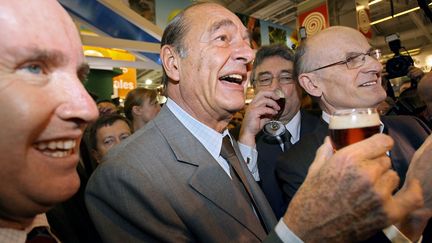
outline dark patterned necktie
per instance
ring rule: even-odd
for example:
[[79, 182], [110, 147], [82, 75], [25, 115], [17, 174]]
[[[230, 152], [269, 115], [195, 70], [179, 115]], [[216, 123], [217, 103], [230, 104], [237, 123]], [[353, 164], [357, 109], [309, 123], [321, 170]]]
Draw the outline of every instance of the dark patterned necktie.
[[229, 163], [230, 167], [230, 174], [234, 183], [239, 189], [245, 198], [253, 207], [256, 215], [265, 231], [266, 226], [261, 215], [258, 208], [245, 175], [241, 167], [240, 161], [235, 152], [230, 139], [228, 135], [223, 138], [222, 145], [220, 155]]
[[248, 184], [246, 177], [241, 168], [240, 162], [232, 146], [229, 136], [225, 136], [223, 139], [220, 155], [226, 160], [233, 169], [234, 173], [231, 174], [232, 177], [237, 176], [240, 180], [240, 181], [247, 193], [249, 197], [249, 199], [253, 201], [253, 197]]
[[283, 137], [284, 151], [286, 151], [292, 146], [291, 139], [291, 135], [289, 131], [287, 129], [286, 132], [282, 135]]
[[47, 228], [48, 227], [36, 227], [32, 229], [30, 233], [28, 233], [26, 241], [26, 243], [57, 243], [57, 241], [49, 232]]

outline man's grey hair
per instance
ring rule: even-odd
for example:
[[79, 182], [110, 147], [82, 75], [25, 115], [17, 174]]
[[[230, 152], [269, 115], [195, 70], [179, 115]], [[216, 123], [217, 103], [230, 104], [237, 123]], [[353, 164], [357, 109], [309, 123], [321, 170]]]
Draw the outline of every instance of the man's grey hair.
[[[190, 7], [188, 7], [175, 16], [166, 27], [163, 33], [161, 43], [161, 47], [168, 45], [173, 46], [175, 50], [181, 58], [187, 57], [187, 50], [185, 46], [184, 39], [187, 33], [190, 29], [185, 13]], [[163, 75], [162, 80], [165, 90], [168, 84], [169, 79], [164, 69], [163, 70]]]

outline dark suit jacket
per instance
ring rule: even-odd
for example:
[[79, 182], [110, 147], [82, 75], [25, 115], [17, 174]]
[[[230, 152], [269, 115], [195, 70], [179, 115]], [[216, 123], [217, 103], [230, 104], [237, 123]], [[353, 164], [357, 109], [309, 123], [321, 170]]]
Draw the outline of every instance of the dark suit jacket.
[[[262, 216], [265, 228], [261, 224], [250, 205], [233, 185], [231, 179], [197, 139], [190, 133], [168, 109], [165, 105], [156, 118], [113, 149], [107, 155], [107, 160], [96, 169], [89, 181], [86, 190], [86, 203], [91, 217], [104, 242], [259, 242], [264, 241], [281, 242], [273, 230], [276, 220], [269, 204], [247, 168], [246, 163], [241, 163], [256, 202], [256, 209]], [[239, 155], [237, 144], [234, 145], [237, 155]]]
[[59, 240], [63, 243], [73, 243], [88, 242], [97, 243], [102, 241], [91, 220], [86, 208], [84, 201], [84, 192], [86, 184], [87, 184], [88, 176], [84, 167], [79, 162], [77, 169], [81, 183], [78, 192], [69, 199], [68, 200], [57, 205], [46, 213], [50, 228], [50, 229]]
[[[276, 139], [268, 137], [261, 131], [256, 137], [256, 148], [258, 152], [257, 164], [260, 177], [260, 185], [275, 214], [276, 218], [279, 218], [283, 216], [287, 208], [288, 204], [284, 197], [280, 186], [276, 179], [275, 169], [278, 156], [282, 154], [282, 150], [279, 143]], [[301, 109], [300, 138], [314, 131], [319, 121], [319, 117], [313, 115]]]
[[[281, 184], [284, 195], [289, 204], [294, 195], [303, 182], [310, 166], [314, 159], [316, 151], [322, 144], [325, 138], [328, 134], [328, 124], [321, 120], [315, 131], [309, 135], [305, 136], [300, 142], [296, 144], [278, 158], [276, 169], [277, 178]], [[380, 118], [384, 126], [384, 132], [393, 138], [395, 142], [394, 146], [390, 152], [393, 169], [397, 172], [400, 178], [400, 185], [403, 185], [408, 167], [414, 153], [422, 144], [430, 132], [426, 125], [417, 118], [408, 116], [385, 116]]]

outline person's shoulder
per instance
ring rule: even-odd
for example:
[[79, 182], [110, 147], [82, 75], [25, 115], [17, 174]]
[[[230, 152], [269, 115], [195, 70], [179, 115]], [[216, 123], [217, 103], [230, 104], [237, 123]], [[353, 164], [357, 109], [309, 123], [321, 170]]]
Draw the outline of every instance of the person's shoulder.
[[309, 119], [312, 121], [314, 121], [318, 122], [320, 119], [322, 112], [321, 110], [310, 110], [302, 109], [300, 110], [302, 118]]
[[165, 144], [165, 141], [159, 130], [155, 126], [151, 120], [146, 126], [141, 128], [117, 145], [110, 149], [104, 157], [102, 163], [98, 165], [93, 173], [114, 176], [113, 173], [122, 173], [130, 168], [137, 171], [143, 166], [149, 165], [155, 163], [153, 158], [161, 153], [162, 144]]
[[414, 149], [418, 149], [431, 132], [429, 128], [421, 120], [416, 117], [410, 116], [386, 116], [381, 118], [384, 125], [384, 132], [388, 133], [400, 146], [410, 146], [414, 148]]
[[390, 116], [385, 116], [381, 117], [381, 121], [383, 122], [384, 126], [390, 128], [394, 128], [401, 132], [417, 132], [426, 134], [430, 134], [431, 132], [427, 125], [422, 121], [418, 118], [414, 116], [402, 115], [388, 115]]
[[302, 137], [307, 134], [313, 132], [317, 129], [320, 124], [320, 121], [321, 113], [315, 112], [316, 111], [304, 110], [302, 108], [301, 113], [301, 137]]

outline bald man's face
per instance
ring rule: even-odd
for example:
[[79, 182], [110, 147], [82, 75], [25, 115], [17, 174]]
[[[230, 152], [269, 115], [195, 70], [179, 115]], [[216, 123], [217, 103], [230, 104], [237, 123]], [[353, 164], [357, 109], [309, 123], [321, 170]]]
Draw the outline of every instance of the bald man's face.
[[[367, 55], [363, 55], [364, 59], [364, 63], [358, 67], [352, 68], [348, 68], [346, 64], [337, 65], [311, 72], [314, 81], [320, 92], [320, 99], [327, 112], [332, 112], [336, 109], [346, 109], [364, 107], [375, 107], [386, 98], [386, 93], [381, 84], [381, 78], [382, 66], [379, 61]], [[344, 61], [353, 56], [366, 53], [372, 49], [362, 34], [354, 29], [346, 28], [337, 28], [325, 31], [309, 40], [308, 58], [315, 60], [311, 69], [315, 69], [327, 65], [341, 61]]]

